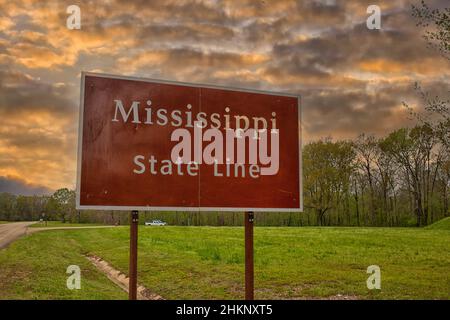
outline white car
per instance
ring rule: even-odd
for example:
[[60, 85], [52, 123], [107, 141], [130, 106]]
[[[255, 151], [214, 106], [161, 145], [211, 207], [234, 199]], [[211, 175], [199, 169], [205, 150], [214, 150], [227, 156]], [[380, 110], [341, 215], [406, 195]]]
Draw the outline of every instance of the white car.
[[153, 220], [150, 222], [145, 222], [145, 225], [148, 226], [163, 226], [167, 225], [167, 223], [163, 221], [159, 220]]

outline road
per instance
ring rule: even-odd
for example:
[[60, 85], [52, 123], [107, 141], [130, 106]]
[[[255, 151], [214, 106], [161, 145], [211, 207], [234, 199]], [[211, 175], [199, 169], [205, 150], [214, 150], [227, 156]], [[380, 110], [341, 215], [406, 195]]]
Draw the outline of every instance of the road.
[[0, 249], [4, 248], [10, 244], [11, 242], [24, 235], [27, 233], [27, 227], [36, 222], [16, 222], [14, 223], [10, 223], [0, 224]]

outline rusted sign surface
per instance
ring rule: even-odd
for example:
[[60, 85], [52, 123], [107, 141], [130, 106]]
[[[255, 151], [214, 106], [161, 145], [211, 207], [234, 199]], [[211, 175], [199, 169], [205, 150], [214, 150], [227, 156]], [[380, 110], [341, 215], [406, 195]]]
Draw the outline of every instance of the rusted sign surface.
[[159, 210], [258, 211], [302, 211], [301, 178], [301, 116], [298, 96], [218, 87], [87, 73], [82, 73], [78, 158], [77, 209], [136, 210]]

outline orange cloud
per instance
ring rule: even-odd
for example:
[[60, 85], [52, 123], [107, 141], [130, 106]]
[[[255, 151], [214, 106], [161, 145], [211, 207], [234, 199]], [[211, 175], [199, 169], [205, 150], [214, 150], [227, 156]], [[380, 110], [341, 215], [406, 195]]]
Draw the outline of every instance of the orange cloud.
[[19, 177], [28, 183], [42, 185], [55, 189], [67, 186], [73, 186], [72, 181], [76, 171], [75, 132], [66, 130], [72, 125], [73, 118], [64, 119], [59, 116], [55, 116], [46, 112], [35, 112], [31, 114], [23, 114], [0, 120], [0, 176], [10, 176]]
[[413, 72], [420, 75], [436, 75], [444, 73], [449, 73], [442, 69], [442, 64], [441, 62], [431, 58], [423, 58], [420, 63], [414, 62], [408, 62], [404, 63], [400, 61], [396, 61], [387, 59], [379, 59], [367, 60], [360, 62], [357, 66], [363, 71], [377, 73], [387, 75], [407, 75], [411, 77]]

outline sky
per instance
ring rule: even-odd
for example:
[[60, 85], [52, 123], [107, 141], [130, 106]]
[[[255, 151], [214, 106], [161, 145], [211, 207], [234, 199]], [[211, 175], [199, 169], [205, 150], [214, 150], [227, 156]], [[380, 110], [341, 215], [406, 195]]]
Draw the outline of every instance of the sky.
[[[422, 107], [412, 86], [418, 80], [424, 89], [440, 94], [448, 91], [450, 80], [449, 62], [427, 46], [422, 31], [411, 16], [411, 6], [419, 1], [333, 0], [276, 1], [224, 0], [196, 1], [146, 0], [70, 1], [0, 0], [0, 191], [26, 194], [47, 193], [63, 187], [75, 188], [80, 80], [81, 71], [88, 71], [294, 93], [302, 96], [303, 118], [303, 136], [306, 142], [321, 138], [351, 139], [363, 132], [382, 136], [402, 126], [411, 126], [411, 121], [401, 102], [407, 102], [418, 110]], [[81, 8], [81, 30], [71, 30], [66, 27], [67, 7], [75, 3]], [[374, 4], [381, 8], [381, 30], [369, 30], [366, 25], [368, 6]], [[426, 1], [432, 7], [448, 6], [448, 1]]]

